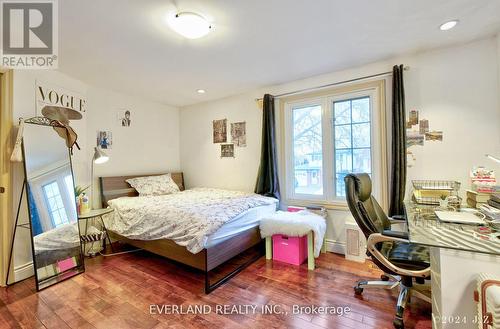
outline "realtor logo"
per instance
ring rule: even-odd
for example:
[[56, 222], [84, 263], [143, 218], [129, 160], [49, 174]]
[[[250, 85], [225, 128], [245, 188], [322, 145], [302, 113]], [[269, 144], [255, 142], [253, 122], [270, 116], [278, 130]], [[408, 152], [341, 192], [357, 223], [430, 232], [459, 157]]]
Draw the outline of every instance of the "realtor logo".
[[0, 0], [0, 16], [2, 20], [1, 29], [1, 65], [5, 67], [20, 69], [57, 69], [57, 0], [20, 1], [18, 0]]

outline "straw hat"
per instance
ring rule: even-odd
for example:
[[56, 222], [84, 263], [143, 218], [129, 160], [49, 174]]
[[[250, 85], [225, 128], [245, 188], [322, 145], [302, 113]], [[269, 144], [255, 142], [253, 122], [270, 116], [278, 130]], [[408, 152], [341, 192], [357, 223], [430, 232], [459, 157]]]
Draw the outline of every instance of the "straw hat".
[[82, 119], [82, 114], [79, 112], [70, 108], [57, 106], [44, 106], [41, 112], [43, 116], [49, 118], [49, 119], [58, 121], [64, 125], [68, 125], [70, 120], [78, 120]]
[[44, 106], [41, 111], [43, 116], [55, 121], [59, 122], [63, 127], [53, 127], [59, 136], [66, 140], [66, 146], [72, 150], [72, 148], [75, 143], [79, 150], [78, 144], [76, 143], [77, 135], [73, 128], [69, 124], [69, 120], [78, 120], [82, 118], [82, 114], [81, 113], [70, 108], [65, 107], [53, 106]]

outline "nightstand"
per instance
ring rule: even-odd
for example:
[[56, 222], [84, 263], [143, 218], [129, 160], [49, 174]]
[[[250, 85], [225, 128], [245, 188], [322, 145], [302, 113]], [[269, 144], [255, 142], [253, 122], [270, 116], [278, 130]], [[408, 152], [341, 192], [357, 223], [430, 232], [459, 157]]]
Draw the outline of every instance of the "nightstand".
[[[102, 216], [110, 213], [115, 210], [111, 208], [105, 208], [103, 209], [93, 209], [86, 213], [77, 215], [79, 220], [85, 220], [85, 228], [84, 233], [82, 237], [88, 237], [88, 224], [89, 220], [97, 221], [101, 223], [103, 231], [101, 233], [105, 235], [99, 239], [104, 241], [104, 246], [105, 248], [106, 239], [107, 237], [112, 252], [114, 252], [110, 237], [107, 230], [105, 223]], [[84, 243], [94, 242], [99, 240], [92, 240], [85, 239]]]

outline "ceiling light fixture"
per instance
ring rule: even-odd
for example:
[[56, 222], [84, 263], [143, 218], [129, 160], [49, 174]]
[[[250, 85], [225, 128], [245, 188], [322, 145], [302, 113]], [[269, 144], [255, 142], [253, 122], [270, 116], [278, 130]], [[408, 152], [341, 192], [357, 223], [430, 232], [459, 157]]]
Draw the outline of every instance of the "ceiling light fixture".
[[196, 92], [200, 94], [205, 94], [206, 92], [206, 90], [202, 89], [197, 89]]
[[172, 16], [169, 16], [167, 20], [168, 25], [176, 32], [181, 35], [189, 39], [195, 39], [200, 38], [208, 34], [212, 27], [210, 23], [202, 16], [196, 13], [190, 12], [180, 12]]
[[450, 20], [452, 21], [448, 21], [440, 25], [440, 30], [443, 31], [447, 31], [453, 28], [458, 24], [458, 20]]

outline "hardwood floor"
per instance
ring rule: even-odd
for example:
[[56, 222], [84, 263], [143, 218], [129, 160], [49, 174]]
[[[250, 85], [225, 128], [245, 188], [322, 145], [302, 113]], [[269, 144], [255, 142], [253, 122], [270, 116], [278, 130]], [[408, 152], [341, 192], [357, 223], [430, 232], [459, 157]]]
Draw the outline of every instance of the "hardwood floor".
[[[0, 328], [202, 328], [337, 328], [344, 329], [391, 328], [397, 296], [395, 292], [377, 289], [364, 291], [362, 298], [354, 296], [352, 287], [357, 280], [365, 278], [376, 278], [382, 273], [370, 262], [363, 264], [346, 261], [343, 256], [330, 253], [322, 254], [316, 263], [318, 268], [313, 272], [308, 272], [306, 263], [300, 267], [269, 261], [262, 257], [224, 285], [208, 295], [203, 294], [203, 274], [149, 253], [141, 251], [117, 256], [86, 259], [86, 273], [36, 293], [33, 279], [29, 279], [8, 288], [0, 288]], [[405, 314], [406, 328], [431, 328], [431, 306], [414, 297]], [[292, 306], [304, 305], [348, 307], [352, 310], [343, 316], [310, 314], [292, 315]], [[183, 306], [186, 312], [188, 305], [209, 305], [211, 312], [207, 314], [158, 314], [158, 309], [153, 305], [153, 314], [149, 314], [151, 304]], [[259, 305], [255, 314], [216, 314], [217, 305]], [[288, 311], [288, 315], [283, 314], [261, 314], [260, 305], [276, 305], [276, 311]]]

